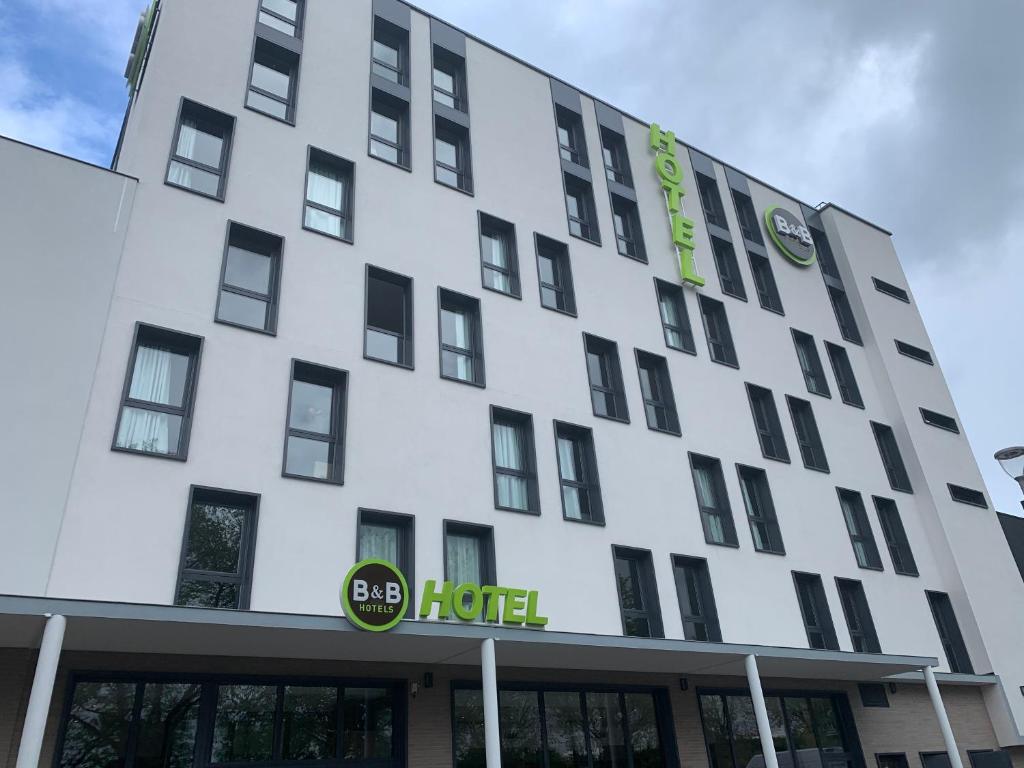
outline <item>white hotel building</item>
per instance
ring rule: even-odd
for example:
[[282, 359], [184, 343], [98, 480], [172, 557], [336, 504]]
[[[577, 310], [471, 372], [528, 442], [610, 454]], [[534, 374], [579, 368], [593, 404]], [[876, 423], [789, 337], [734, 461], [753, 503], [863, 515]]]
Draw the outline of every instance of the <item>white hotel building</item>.
[[[1024, 590], [888, 232], [831, 204], [814, 208], [654, 128], [643, 122], [399, 0], [161, 0], [144, 15], [127, 73], [132, 96], [111, 171], [0, 138], [0, 316], [5, 327], [0, 476], [0, 766], [408, 766], [584, 768], [991, 768], [1024, 765]], [[406, 578], [411, 607], [388, 632], [365, 632], [344, 617], [338, 590], [351, 566], [368, 556], [393, 562]], [[418, 610], [431, 581], [535, 591], [529, 624], [509, 593], [502, 610], [467, 620]]]

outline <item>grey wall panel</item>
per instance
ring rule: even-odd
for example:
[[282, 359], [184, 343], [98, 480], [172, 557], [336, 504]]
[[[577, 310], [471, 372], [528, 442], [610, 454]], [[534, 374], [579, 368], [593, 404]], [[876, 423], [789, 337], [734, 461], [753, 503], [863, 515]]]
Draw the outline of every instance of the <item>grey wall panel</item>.
[[409, 6], [395, 0], [373, 0], [373, 11], [374, 15], [378, 16], [406, 30], [410, 29], [411, 25], [411, 12]]
[[562, 106], [582, 115], [581, 101], [579, 92], [558, 80], [550, 77], [550, 82], [552, 98], [555, 104]]
[[598, 124], [615, 132], [624, 135], [624, 126], [622, 114], [613, 108], [598, 101], [594, 101], [594, 105]]
[[445, 24], [434, 18], [430, 18], [430, 32], [432, 44], [443, 48], [464, 58], [466, 55], [466, 38], [463, 33]]

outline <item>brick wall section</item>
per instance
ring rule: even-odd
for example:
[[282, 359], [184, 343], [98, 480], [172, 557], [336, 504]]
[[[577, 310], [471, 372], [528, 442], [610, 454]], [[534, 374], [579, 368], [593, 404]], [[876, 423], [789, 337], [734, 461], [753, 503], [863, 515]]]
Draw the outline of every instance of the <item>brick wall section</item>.
[[[54, 747], [70, 670], [287, 675], [400, 678], [421, 685], [416, 696], [409, 699], [409, 768], [435, 768], [452, 765], [449, 691], [453, 680], [479, 680], [478, 666], [380, 664], [321, 661], [86, 653], [66, 653], [62, 658], [52, 704], [41, 764], [52, 765]], [[885, 752], [906, 752], [911, 768], [920, 768], [918, 752], [943, 750], [941, 737], [924, 684], [899, 684], [895, 693], [888, 693], [890, 708], [862, 708], [856, 684], [844, 682], [764, 679], [763, 688], [844, 691], [848, 696], [868, 768], [875, 768], [874, 754]], [[696, 688], [705, 687], [745, 688], [745, 677], [688, 677], [689, 690], [681, 691], [678, 676], [586, 672], [573, 670], [539, 671], [499, 668], [499, 681], [626, 684], [659, 686], [668, 689], [681, 768], [708, 768], [697, 704]], [[0, 649], [0, 768], [13, 768], [34, 666], [34, 652]], [[995, 748], [995, 737], [978, 688], [942, 685], [942, 694], [967, 767], [967, 750]], [[1012, 750], [1013, 768], [1024, 768], [1024, 749]], [[424, 672], [434, 672], [434, 686], [428, 690], [422, 686]], [[474, 663], [472, 652], [465, 659]]]

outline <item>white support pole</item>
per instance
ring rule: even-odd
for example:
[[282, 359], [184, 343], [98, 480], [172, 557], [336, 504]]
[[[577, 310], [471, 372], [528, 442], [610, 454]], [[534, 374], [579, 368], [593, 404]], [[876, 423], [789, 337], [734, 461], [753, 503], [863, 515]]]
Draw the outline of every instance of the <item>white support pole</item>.
[[[779, 768], [778, 761], [774, 745], [771, 726], [766, 706], [755, 656], [753, 654], [745, 656], [745, 667], [755, 715], [766, 768]], [[962, 766], [954, 766], [954, 768], [962, 768]]]
[[44, 630], [37, 660], [32, 687], [24, 721], [16, 768], [38, 768], [45, 730], [67, 620], [62, 615], [50, 615], [47, 620]]
[[960, 755], [932, 668], [928, 666], [923, 668], [923, 672], [930, 699], [937, 718], [945, 746], [950, 760], [951, 768], [964, 768]]
[[[497, 684], [495, 649], [495, 642], [493, 638], [488, 638], [483, 641], [481, 651], [482, 689], [484, 716], [485, 744], [486, 764], [487, 768], [501, 768], [501, 757], [499, 727], [499, 710]], [[962, 768], [961, 765], [953, 768]]]

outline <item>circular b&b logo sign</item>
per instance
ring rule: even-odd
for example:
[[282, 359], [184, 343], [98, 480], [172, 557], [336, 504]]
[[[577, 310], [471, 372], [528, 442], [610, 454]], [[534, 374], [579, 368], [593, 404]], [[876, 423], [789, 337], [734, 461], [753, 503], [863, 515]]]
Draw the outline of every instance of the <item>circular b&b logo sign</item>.
[[344, 612], [348, 620], [359, 628], [371, 631], [386, 631], [397, 625], [405, 615], [409, 600], [409, 590], [404, 576], [396, 566], [384, 560], [367, 559], [355, 564], [349, 571], [342, 584], [341, 599]]
[[808, 266], [815, 261], [815, 251], [813, 239], [807, 226], [793, 214], [780, 207], [769, 207], [765, 212], [765, 221], [770, 237], [780, 252], [792, 261], [801, 266]]

